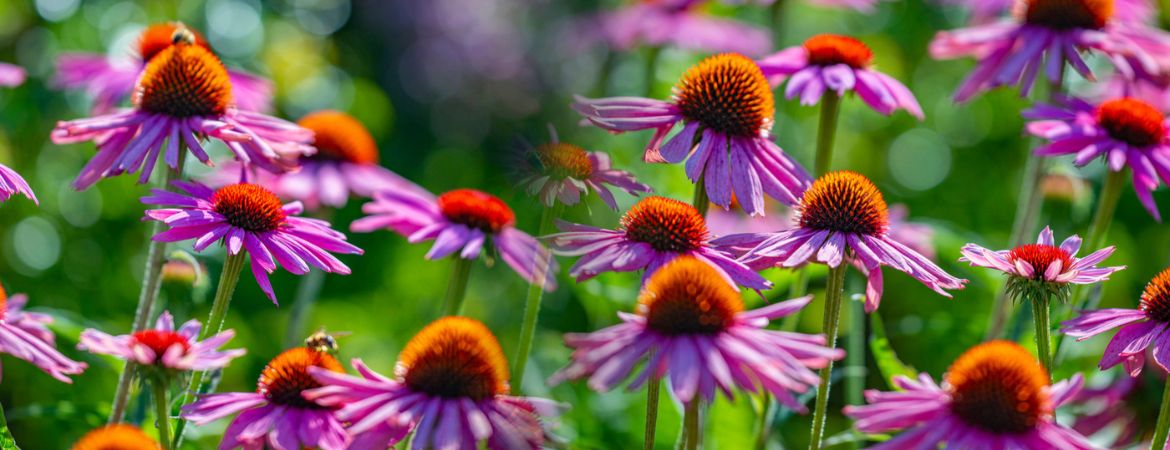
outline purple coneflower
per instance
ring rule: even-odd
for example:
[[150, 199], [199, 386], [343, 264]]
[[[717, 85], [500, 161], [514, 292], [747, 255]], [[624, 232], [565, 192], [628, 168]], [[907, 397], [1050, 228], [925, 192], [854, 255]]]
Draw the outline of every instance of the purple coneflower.
[[1081, 341], [1115, 328], [1121, 328], [1109, 343], [1099, 364], [1100, 369], [1104, 370], [1123, 363], [1127, 372], [1132, 376], [1138, 376], [1145, 365], [1147, 348], [1152, 348], [1153, 361], [1164, 371], [1170, 371], [1170, 330], [1167, 326], [1170, 322], [1170, 269], [1166, 269], [1153, 278], [1146, 286], [1141, 296], [1138, 309], [1119, 308], [1084, 311], [1076, 318], [1062, 323], [1062, 332]]
[[1081, 258], [1076, 257], [1081, 245], [1081, 238], [1074, 234], [1056, 246], [1051, 228], [1045, 227], [1034, 244], [1025, 244], [1012, 249], [995, 251], [970, 243], [963, 247], [961, 261], [969, 262], [973, 266], [992, 268], [1003, 272], [1010, 277], [1008, 291], [1018, 293], [1022, 290], [1030, 289], [1027, 285], [1039, 283], [1049, 286], [1057, 286], [1060, 294], [1067, 296], [1067, 286], [1073, 284], [1094, 284], [1107, 280], [1112, 273], [1125, 269], [1125, 266], [1100, 267], [1096, 266], [1113, 253], [1115, 248], [1112, 246], [1097, 250]]
[[176, 330], [172, 314], [164, 311], [157, 320], [153, 329], [142, 330], [129, 335], [112, 336], [96, 329], [87, 329], [82, 332], [77, 348], [92, 353], [110, 355], [145, 366], [174, 371], [199, 371], [223, 368], [233, 359], [243, 355], [246, 350], [240, 349], [221, 351], [220, 348], [235, 335], [233, 330], [222, 331], [202, 341], [197, 340], [202, 325], [196, 320], [189, 320]]
[[640, 45], [655, 47], [670, 47], [710, 52], [733, 52], [751, 55], [761, 55], [772, 48], [768, 31], [742, 22], [713, 17], [701, 11], [703, 0], [636, 0], [616, 10], [604, 12], [587, 18], [578, 23], [573, 34], [581, 41], [603, 41], [610, 49], [618, 51], [629, 51]]
[[14, 87], [23, 84], [27, 77], [27, 72], [21, 67], [16, 65], [4, 63], [0, 63], [0, 87]]
[[0, 353], [6, 353], [29, 362], [58, 380], [67, 383], [73, 383], [68, 376], [83, 373], [87, 364], [71, 360], [55, 349], [54, 336], [46, 326], [53, 321], [51, 317], [43, 314], [23, 312], [23, 308], [27, 302], [27, 296], [18, 293], [9, 298], [0, 286]]
[[177, 208], [146, 210], [146, 219], [163, 222], [169, 229], [152, 237], [155, 241], [172, 242], [194, 239], [194, 250], [201, 251], [218, 242], [225, 246], [229, 255], [237, 255], [246, 251], [250, 259], [252, 272], [261, 288], [275, 304], [276, 298], [268, 276], [280, 266], [292, 273], [302, 275], [308, 272], [311, 266], [330, 273], [350, 274], [350, 269], [330, 253], [363, 254], [362, 250], [348, 243], [344, 234], [331, 229], [328, 222], [295, 216], [303, 211], [299, 201], [283, 205], [274, 194], [258, 185], [245, 183], [231, 185], [215, 190], [199, 183], [175, 181], [174, 186], [181, 189], [182, 193], [155, 189], [150, 196], [142, 198], [143, 203]]
[[1105, 161], [1110, 172], [1119, 176], [1128, 168], [1132, 171], [1132, 184], [1139, 199], [1148, 211], [1160, 222], [1161, 218], [1151, 192], [1163, 182], [1170, 182], [1170, 139], [1165, 116], [1150, 104], [1138, 99], [1125, 97], [1108, 100], [1096, 105], [1072, 97], [1066, 98], [1058, 105], [1039, 105], [1025, 112], [1024, 116], [1032, 121], [1027, 126], [1028, 132], [1050, 142], [1034, 151], [1037, 155], [1048, 156], [1076, 154], [1075, 164], [1083, 166], [1099, 158]]
[[340, 420], [335, 415], [335, 408], [306, 399], [303, 395], [305, 391], [322, 386], [310, 374], [314, 369], [332, 373], [344, 373], [342, 365], [330, 354], [305, 347], [296, 347], [280, 353], [268, 363], [261, 373], [255, 392], [220, 393], [201, 396], [198, 401], [183, 407], [181, 417], [198, 425], [203, 425], [239, 413], [228, 426], [218, 448], [227, 450], [237, 448], [254, 449], [297, 450], [305, 448], [318, 448], [324, 450], [341, 450], [349, 448], [351, 439]]
[[[646, 147], [644, 157], [645, 161], [678, 163], [686, 160], [686, 173], [691, 182], [702, 183], [711, 202], [726, 209], [730, 207], [733, 192], [749, 215], [762, 215], [765, 193], [786, 204], [795, 204], [798, 194], [808, 186], [810, 179], [805, 170], [768, 138], [773, 125], [774, 103], [771, 88], [759, 66], [747, 57], [737, 54], [722, 54], [709, 57], [687, 70], [675, 87], [672, 101], [632, 97], [596, 99], [577, 98], [573, 107], [592, 124], [616, 133], [654, 128], [655, 133]], [[667, 142], [666, 137], [679, 121], [684, 124], [683, 129]]]
[[681, 256], [691, 256], [710, 265], [731, 285], [739, 284], [752, 289], [763, 290], [770, 288], [771, 283], [711, 243], [705, 220], [696, 208], [681, 201], [655, 196], [651, 196], [641, 200], [629, 209], [621, 219], [619, 228], [612, 230], [563, 222], [558, 224], [562, 232], [545, 237], [556, 255], [581, 257], [568, 273], [579, 282], [590, 279], [603, 272], [624, 272], [642, 270], [644, 281], [666, 263]]
[[[970, 21], [974, 24], [983, 24], [1000, 18], [1009, 13], [1018, 2], [1017, 0], [942, 0], [943, 2], [960, 6], [970, 11]], [[1153, 7], [1148, 0], [1115, 0], [1115, 16], [1117, 20], [1134, 23], [1148, 23], [1155, 11]]]
[[0, 163], [0, 202], [6, 201], [13, 195], [18, 193], [25, 196], [39, 205], [39, 202], [28, 183], [15, 171]]
[[[406, 236], [411, 243], [436, 240], [425, 258], [436, 259], [458, 253], [459, 258], [470, 260], [478, 258], [486, 244], [493, 246], [503, 260], [524, 279], [531, 283], [542, 282], [547, 290], [555, 290], [555, 261], [549, 261], [548, 251], [534, 238], [515, 227], [515, 214], [508, 205], [495, 196], [474, 189], [459, 189], [447, 192], [437, 197], [418, 186], [412, 185], [404, 189], [385, 191], [375, 194], [373, 202], [363, 205], [363, 210], [368, 216], [354, 221], [350, 229], [357, 232], [368, 232], [385, 228]], [[544, 280], [537, 280], [538, 261], [547, 261], [552, 267], [544, 273]]]
[[[210, 46], [201, 34], [179, 22], [169, 22], [150, 25], [140, 34], [135, 50], [137, 58], [125, 58], [113, 59], [105, 55], [74, 53], [61, 55], [57, 62], [56, 84], [65, 89], [83, 89], [93, 98], [95, 112], [103, 113], [112, 110], [115, 106], [131, 96], [135, 89], [135, 85], [147, 64], [163, 50], [175, 43], [175, 34], [179, 29], [192, 33], [195, 44], [211, 50]], [[272, 87], [268, 81], [250, 74], [229, 70], [228, 76], [233, 87], [233, 94], [239, 108], [251, 111], [264, 111], [270, 108]]]
[[185, 147], [199, 160], [210, 165], [210, 158], [200, 142], [200, 138], [213, 138], [223, 142], [241, 163], [275, 172], [282, 172], [295, 168], [299, 155], [313, 152], [307, 144], [312, 138], [312, 133], [294, 124], [258, 113], [239, 110], [234, 106], [233, 86], [226, 70], [218, 58], [204, 47], [197, 45], [192, 34], [184, 29], [176, 31], [176, 43], [161, 50], [148, 62], [137, 82], [133, 109], [89, 118], [58, 123], [52, 134], [53, 141], [59, 144], [94, 141], [99, 150], [73, 182], [75, 189], [86, 189], [101, 178], [140, 171], [139, 183], [146, 183], [161, 153], [170, 168], [178, 168]]
[[778, 303], [746, 312], [741, 297], [711, 265], [691, 256], [680, 256], [653, 273], [645, 284], [638, 300], [637, 314], [618, 313], [623, 323], [588, 334], [567, 334], [565, 343], [574, 349], [571, 363], [553, 375], [549, 382], [555, 384], [570, 379], [589, 378], [589, 388], [602, 392], [610, 390], [634, 373], [639, 362], [646, 361], [630, 388], [638, 388], [651, 377], [663, 378], [669, 375], [672, 392], [683, 403], [713, 400], [716, 387], [730, 398], [737, 389], [756, 393], [762, 388], [790, 408], [805, 412], [804, 405], [793, 396], [819, 383], [814, 369], [825, 367], [828, 361], [842, 358], [845, 351], [825, 347], [825, 336], [766, 330], [769, 321], [795, 313], [809, 303], [811, 296]]
[[613, 168], [609, 155], [605, 153], [587, 151], [579, 146], [559, 141], [553, 129], [551, 142], [533, 147], [528, 146], [518, 168], [521, 179], [519, 183], [529, 194], [536, 195], [545, 206], [550, 207], [559, 202], [565, 205], [574, 205], [580, 202], [581, 196], [593, 191], [612, 209], [617, 210], [618, 206], [609, 185], [635, 196], [653, 191], [651, 187], [637, 181], [633, 174]]
[[125, 424], [111, 424], [89, 431], [73, 445], [70, 450], [156, 450], [160, 448], [159, 443], [136, 426]]
[[1142, 24], [1122, 21], [1116, 17], [1114, 0], [1022, 0], [1017, 8], [1015, 20], [996, 22], [953, 31], [941, 32], [931, 44], [930, 51], [935, 58], [948, 59], [974, 55], [979, 61], [976, 68], [956, 91], [956, 100], [965, 101], [981, 91], [1005, 85], [1018, 86], [1022, 95], [1028, 95], [1042, 70], [1052, 83], [1061, 83], [1066, 63], [1084, 77], [1091, 80], [1095, 77], [1081, 53], [1092, 50], [1105, 56], [1122, 72], [1139, 78], [1161, 73], [1166, 69], [1160, 60], [1170, 49], [1170, 38], [1163, 32]]
[[507, 363], [497, 339], [481, 322], [462, 317], [444, 317], [427, 326], [410, 340], [400, 354], [393, 379], [370, 370], [359, 358], [351, 362], [362, 377], [349, 376], [340, 372], [313, 368], [308, 371], [323, 387], [306, 391], [305, 398], [323, 405], [338, 407], [337, 417], [350, 424], [347, 431], [354, 436], [354, 448], [384, 449], [399, 441], [409, 432], [413, 432], [412, 449], [445, 449], [486, 448], [494, 450], [540, 449], [545, 439], [541, 419], [557, 413], [561, 406], [543, 399], [510, 396]]
[[865, 393], [868, 406], [845, 406], [844, 413], [854, 419], [856, 428], [865, 433], [887, 433], [901, 430], [894, 438], [868, 448], [874, 450], [954, 448], [971, 449], [992, 449], [1071, 450], [1096, 448], [1088, 439], [1055, 421], [1054, 410], [1069, 402], [1081, 388], [1083, 380], [1079, 374], [1070, 379], [1050, 385], [1048, 373], [1025, 349], [1009, 341], [993, 341], [970, 348], [951, 365], [941, 386], [923, 372], [916, 381], [902, 375], [893, 379], [899, 391], [885, 392], [870, 390]]
[[1101, 437], [1110, 436], [1108, 448], [1127, 448], [1136, 443], [1139, 448], [1148, 446], [1159, 405], [1157, 392], [1148, 387], [1160, 386], [1166, 380], [1164, 375], [1154, 371], [1158, 375], [1146, 375], [1142, 377], [1133, 377], [1116, 371], [1106, 376], [1107, 382], [1099, 387], [1083, 389], [1070, 403], [1078, 409], [1071, 427], [1082, 435], [1092, 437], [1100, 433]]
[[881, 193], [869, 179], [855, 172], [842, 171], [828, 173], [817, 180], [804, 193], [798, 206], [799, 216], [795, 227], [773, 233], [734, 235], [714, 240], [713, 245], [740, 249], [750, 248], [739, 260], [756, 269], [775, 266], [795, 267], [818, 261], [834, 268], [855, 258], [867, 275], [866, 312], [878, 309], [883, 289], [882, 266], [888, 266], [907, 273], [943, 296], [952, 297], [945, 289], [961, 289], [967, 281], [949, 275], [927, 258], [890, 237], [887, 206]]
[[237, 163], [225, 164], [212, 178], [212, 184], [228, 184], [237, 182], [244, 178], [273, 190], [280, 198], [300, 201], [312, 212], [324, 206], [338, 208], [343, 207], [351, 196], [371, 197], [377, 192], [395, 189], [410, 184], [405, 179], [379, 164], [380, 156], [376, 142], [364, 125], [351, 115], [342, 112], [326, 110], [312, 113], [301, 118], [296, 124], [314, 133], [312, 146], [317, 150], [312, 155], [301, 156], [299, 160], [299, 170], [278, 174], [267, 172], [248, 173]]
[[912, 92], [902, 83], [883, 73], [873, 69], [873, 52], [862, 42], [852, 37], [828, 34], [822, 34], [810, 38], [801, 45], [786, 49], [757, 61], [766, 77], [786, 80], [785, 96], [789, 99], [799, 96], [803, 105], [809, 106], [817, 104], [826, 92], [833, 92], [842, 97], [848, 92], [855, 92], [869, 106], [877, 112], [888, 115], [899, 108], [905, 110], [915, 117], [923, 119], [923, 112]]

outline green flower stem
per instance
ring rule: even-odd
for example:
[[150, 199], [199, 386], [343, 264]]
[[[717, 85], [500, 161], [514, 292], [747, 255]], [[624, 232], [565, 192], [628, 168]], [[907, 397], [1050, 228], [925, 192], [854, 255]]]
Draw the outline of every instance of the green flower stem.
[[1035, 327], [1035, 336], [1038, 358], [1048, 375], [1050, 383], [1052, 378], [1052, 362], [1050, 346], [1051, 342], [1050, 329], [1050, 321], [1049, 298], [1041, 295], [1032, 295], [1033, 320]]
[[1170, 382], [1167, 382], [1163, 393], [1160, 410], [1151, 447], [1154, 450], [1161, 450], [1165, 449], [1167, 437], [1170, 432]]
[[[647, 386], [647, 412], [644, 435], [644, 450], [653, 450], [655, 442], [656, 426], [659, 404], [659, 394], [661, 383], [661, 377], [653, 373], [649, 378]], [[648, 359], [653, 360], [653, 351]]]
[[[826, 290], [826, 300], [823, 327], [826, 338], [826, 343], [830, 348], [835, 347], [839, 329], [840, 315], [844, 291], [844, 281], [847, 264], [842, 263], [838, 267], [830, 268]], [[816, 398], [809, 450], [818, 450], [822, 448], [822, 443], [826, 421], [831, 374], [833, 365], [831, 360], [828, 365], [819, 371], [820, 382], [817, 388]]]
[[309, 312], [320, 293], [325, 277], [325, 272], [314, 267], [300, 279], [288, 321], [284, 341], [284, 349], [299, 345], [305, 337], [305, 322], [308, 318]]
[[462, 258], [459, 254], [455, 254], [450, 257], [452, 270], [444, 303], [443, 316], [459, 316], [462, 312], [468, 281], [473, 260]]
[[700, 401], [697, 395], [689, 403], [685, 404], [684, 421], [684, 439], [683, 450], [697, 450], [700, 446], [700, 428], [699, 411]]
[[163, 376], [156, 376], [151, 378], [152, 395], [154, 399], [155, 407], [156, 425], [159, 432], [159, 440], [160, 444], [164, 450], [169, 450], [175, 447], [171, 447], [170, 422], [170, 405], [167, 399], [168, 384]]
[[[146, 328], [158, 298], [162, 280], [161, 273], [165, 255], [166, 242], [156, 241], [151, 238], [164, 231], [165, 225], [157, 220], [150, 229], [148, 252], [145, 264], [143, 280], [131, 332], [137, 332]], [[122, 421], [129, 401], [132, 382], [137, 371], [135, 362], [127, 361], [119, 378], [108, 423], [118, 423]], [[161, 184], [163, 189], [173, 192], [172, 182], [182, 178], [185, 152], [181, 152], [178, 164], [176, 168], [165, 170]]]
[[692, 204], [705, 219], [709, 210], [710, 202], [705, 186], [705, 175], [701, 175], [695, 185], [695, 187]]
[[654, 89], [656, 84], [657, 66], [662, 49], [659, 47], [650, 47], [647, 51], [647, 56], [644, 71], [644, 85], [646, 97], [653, 98]]
[[820, 116], [816, 145], [816, 151], [814, 169], [814, 176], [818, 177], [827, 173], [830, 169], [840, 108], [841, 97], [835, 93], [829, 92], [822, 97]]
[[[545, 285], [544, 281], [550, 266], [552, 255], [543, 252], [543, 256], [538, 259], [534, 277], [539, 281], [530, 285], [526, 300], [523, 320], [517, 354], [513, 361], [512, 375], [513, 379], [512, 392], [517, 394], [521, 389], [527, 363], [534, 338]], [[551, 207], [543, 208], [537, 232], [538, 236], [544, 236], [550, 232], [554, 220], [560, 215], [561, 207], [559, 203]]]
[[[198, 339], [202, 341], [221, 331], [236, 286], [248, 257], [245, 251], [232, 255], [228, 255], [225, 261], [208, 320], [203, 326]], [[194, 373], [187, 388], [181, 395], [179, 405], [184, 405], [193, 400], [194, 395], [200, 393], [209, 371], [200, 371]], [[179, 419], [175, 429], [173, 448], [179, 448], [187, 421]]]
[[771, 23], [771, 27], [773, 34], [773, 42], [778, 43], [776, 44], [783, 42], [783, 27], [785, 4], [785, 0], [775, 0], [770, 7], [769, 15]]
[[766, 448], [770, 433], [770, 421], [772, 414], [772, 407], [773, 403], [769, 392], [765, 389], [760, 397], [760, 410], [757, 419], [757, 433], [755, 443], [753, 448], [756, 450], [765, 450]]
[[[846, 403], [850, 405], [863, 405], [866, 376], [865, 354], [866, 348], [866, 332], [864, 301], [846, 300], [850, 309], [849, 324], [849, 333], [845, 345], [846, 349], [845, 394]], [[851, 448], [859, 448], [865, 441], [861, 439], [857, 439], [850, 442]], [[856, 430], [851, 430], [856, 434]]]

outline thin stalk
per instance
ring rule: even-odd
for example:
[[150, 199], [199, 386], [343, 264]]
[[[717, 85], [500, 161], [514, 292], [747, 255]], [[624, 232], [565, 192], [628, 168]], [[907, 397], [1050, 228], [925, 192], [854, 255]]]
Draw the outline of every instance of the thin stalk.
[[771, 22], [771, 27], [773, 34], [773, 45], [778, 46], [783, 40], [783, 28], [785, 0], [775, 0], [770, 7], [769, 14]]
[[456, 254], [451, 256], [452, 270], [446, 295], [444, 302], [444, 316], [457, 316], [462, 313], [463, 305], [471, 268], [472, 260], [463, 258]]
[[649, 378], [647, 386], [647, 412], [644, 435], [644, 450], [653, 450], [655, 442], [656, 426], [659, 404], [659, 394], [661, 382], [661, 377], [653, 373]]
[[695, 185], [692, 204], [704, 218], [706, 217], [710, 206], [710, 201], [705, 186], [705, 175], [701, 175]]
[[1033, 316], [1033, 320], [1035, 327], [1035, 337], [1037, 348], [1038, 358], [1044, 368], [1048, 373], [1050, 382], [1052, 378], [1052, 362], [1050, 346], [1051, 342], [1049, 300], [1046, 296], [1034, 295], [1032, 299]]
[[[866, 380], [865, 345], [866, 330], [864, 305], [862, 301], [846, 300], [850, 309], [849, 332], [845, 345], [846, 349], [845, 395], [846, 403], [850, 405], [864, 405], [863, 394]], [[851, 448], [858, 448], [865, 442], [861, 439], [857, 439], [850, 442]]]
[[[847, 264], [842, 264], [835, 268], [830, 268], [826, 290], [826, 300], [823, 327], [827, 345], [831, 348], [835, 347], [839, 329], [840, 314], [844, 291], [844, 281]], [[812, 430], [810, 440], [810, 450], [821, 450], [827, 413], [830, 388], [830, 379], [833, 366], [832, 360], [828, 365], [819, 371], [820, 381], [817, 390]]]
[[1170, 433], [1170, 381], [1168, 381], [1165, 386], [1162, 398], [1160, 410], [1151, 447], [1152, 450], [1161, 450], [1165, 449], [1168, 433]]
[[[202, 341], [221, 331], [235, 289], [244, 266], [248, 259], [246, 252], [242, 251], [234, 255], [228, 255], [225, 261], [209, 317], [202, 329], [198, 340]], [[193, 396], [200, 393], [209, 371], [199, 371], [194, 373], [186, 390], [181, 393], [179, 405], [184, 405], [193, 400]], [[186, 424], [186, 420], [179, 420], [176, 425], [173, 448], [179, 448]]]
[[766, 450], [768, 441], [770, 433], [770, 420], [772, 413], [772, 407], [773, 403], [769, 392], [765, 389], [761, 396], [761, 405], [760, 412], [758, 417], [756, 438], [754, 448], [756, 450]]
[[[131, 333], [141, 331], [147, 326], [159, 294], [161, 285], [161, 271], [165, 256], [165, 248], [168, 243], [152, 240], [154, 236], [164, 231], [165, 226], [162, 222], [156, 221], [151, 228], [149, 240], [147, 259], [145, 263], [143, 281], [132, 327]], [[122, 421], [129, 401], [132, 382], [136, 372], [136, 364], [131, 361], [127, 361], [119, 378], [108, 423], [118, 423]], [[185, 152], [180, 152], [177, 168], [165, 170], [161, 184], [163, 189], [170, 191], [175, 190], [171, 183], [182, 178], [185, 156]]]
[[289, 348], [297, 345], [305, 338], [305, 324], [310, 310], [320, 293], [325, 277], [325, 272], [314, 268], [301, 277], [291, 310], [284, 340], [284, 348]]
[[820, 120], [818, 128], [814, 168], [816, 177], [823, 175], [829, 171], [831, 164], [833, 150], [839, 115], [841, 97], [835, 93], [829, 92], [822, 97], [820, 116]]
[[646, 97], [653, 98], [653, 93], [657, 78], [657, 66], [662, 49], [659, 47], [652, 47], [647, 50], [648, 52], [644, 72], [644, 86]]
[[159, 441], [163, 449], [166, 450], [173, 448], [171, 444], [170, 423], [170, 406], [167, 400], [167, 384], [162, 376], [157, 376], [152, 378], [151, 383], [155, 406], [156, 425], [159, 432]]
[[[1036, 225], [1042, 205], [1043, 196], [1040, 187], [1045, 172], [1046, 160], [1029, 149], [1025, 167], [1025, 177], [1022, 181], [1017, 203], [1017, 207], [1010, 238], [1009, 247], [1015, 247], [1024, 243]], [[999, 294], [993, 304], [985, 340], [996, 339], [1001, 335], [1011, 313], [1008, 307], [1010, 303], [1005, 287]], [[1063, 81], [1065, 69], [1062, 65], [1059, 75], [1056, 80], [1051, 82], [1048, 91], [1048, 103], [1053, 103], [1063, 91]]]
[[[519, 345], [512, 370], [513, 382], [512, 387], [513, 393], [517, 393], [521, 390], [528, 358], [530, 353], [534, 337], [545, 286], [544, 281], [550, 266], [551, 255], [545, 254], [537, 263], [535, 277], [538, 281], [530, 285], [526, 300]], [[559, 216], [561, 205], [557, 203], [554, 207], [543, 208], [537, 233], [540, 237], [548, 234], [551, 230], [553, 221]]]
[[684, 420], [684, 450], [695, 450], [699, 448], [700, 432], [699, 408], [700, 404], [699, 398], [695, 397], [685, 405]]
[[596, 97], [604, 97], [608, 88], [610, 78], [613, 71], [616, 66], [618, 53], [608, 49], [607, 50], [599, 71], [594, 92]]

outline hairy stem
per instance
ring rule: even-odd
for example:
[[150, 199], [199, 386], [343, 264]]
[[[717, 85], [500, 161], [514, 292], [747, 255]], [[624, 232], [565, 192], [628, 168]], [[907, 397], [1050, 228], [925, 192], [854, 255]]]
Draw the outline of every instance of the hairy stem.
[[462, 258], [460, 255], [456, 254], [450, 257], [452, 266], [452, 270], [444, 303], [444, 316], [456, 316], [462, 313], [463, 305], [473, 260]]
[[[534, 273], [537, 282], [530, 285], [527, 295], [519, 343], [516, 356], [513, 361], [512, 375], [513, 379], [512, 389], [513, 393], [520, 392], [529, 356], [534, 338], [545, 285], [545, 280], [551, 264], [551, 255], [544, 253], [538, 258], [536, 269]], [[557, 205], [543, 209], [537, 232], [537, 236], [543, 236], [551, 230], [553, 222], [559, 215], [561, 205]]]
[[[838, 335], [840, 314], [844, 292], [844, 281], [847, 264], [842, 263], [837, 267], [830, 269], [826, 291], [826, 299], [823, 326], [826, 342], [829, 347], [835, 347]], [[833, 362], [829, 361], [826, 367], [819, 370], [820, 380], [817, 390], [809, 450], [821, 450], [828, 407], [828, 399], [830, 391], [830, 379], [833, 366]]]

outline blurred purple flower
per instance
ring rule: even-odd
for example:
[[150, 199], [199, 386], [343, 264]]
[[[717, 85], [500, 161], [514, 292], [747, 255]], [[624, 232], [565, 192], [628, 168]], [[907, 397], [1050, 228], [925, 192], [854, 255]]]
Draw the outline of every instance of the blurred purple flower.
[[802, 105], [810, 106], [818, 103], [826, 92], [835, 92], [839, 97], [853, 91], [869, 106], [877, 112], [888, 115], [899, 108], [922, 120], [923, 114], [922, 109], [911, 91], [902, 83], [883, 73], [873, 69], [873, 53], [864, 43], [852, 37], [837, 35], [823, 34], [809, 38], [802, 45], [788, 48], [759, 60], [758, 63], [765, 76], [779, 84], [786, 80], [785, 95], [789, 100], [799, 95]]
[[23, 84], [27, 77], [27, 73], [22, 67], [15, 65], [4, 63], [0, 63], [0, 87], [15, 87]]
[[258, 185], [245, 183], [230, 185], [214, 190], [200, 183], [175, 181], [174, 185], [183, 193], [154, 189], [151, 195], [140, 199], [145, 204], [177, 207], [146, 211], [146, 219], [162, 222], [170, 228], [154, 236], [153, 240], [167, 242], [195, 240], [194, 249], [199, 252], [218, 242], [225, 246], [229, 255], [236, 255], [246, 251], [251, 262], [251, 270], [262, 290], [275, 305], [277, 301], [268, 274], [273, 273], [279, 265], [294, 274], [303, 275], [313, 266], [330, 273], [349, 274], [351, 269], [330, 253], [363, 254], [362, 250], [346, 242], [345, 235], [330, 228], [330, 224], [326, 221], [295, 216], [303, 211], [299, 201], [283, 205], [275, 195]]
[[13, 195], [18, 193], [25, 196], [39, 205], [39, 202], [31, 188], [23, 178], [18, 173], [4, 165], [0, 164], [0, 202], [6, 201]]
[[157, 320], [154, 328], [139, 331], [129, 335], [112, 336], [96, 329], [86, 329], [81, 333], [78, 348], [92, 353], [109, 355], [150, 367], [173, 371], [204, 371], [226, 367], [231, 360], [241, 356], [246, 352], [243, 348], [225, 351], [218, 350], [236, 334], [233, 330], [224, 330], [201, 341], [196, 340], [201, 328], [200, 321], [190, 320], [176, 330], [172, 315], [165, 310]]
[[23, 308], [27, 303], [27, 297], [23, 294], [17, 294], [9, 298], [3, 288], [0, 286], [0, 353], [5, 353], [29, 362], [61, 382], [73, 383], [68, 376], [82, 373], [88, 367], [85, 363], [73, 361], [56, 350], [54, 334], [46, 327], [54, 320], [46, 314], [24, 312]]
[[[805, 0], [810, 4], [823, 7], [848, 8], [865, 13], [869, 13], [873, 11], [878, 3], [886, 0]], [[785, 0], [721, 0], [725, 3], [734, 4], [755, 3], [763, 5], [770, 5], [778, 1], [787, 1]]]
[[614, 51], [628, 51], [641, 45], [653, 47], [672, 47], [707, 52], [732, 52], [755, 56], [761, 55], [771, 49], [771, 39], [768, 30], [737, 21], [712, 17], [701, 11], [702, 0], [640, 0], [626, 5], [617, 10], [603, 12], [581, 20], [575, 24], [571, 36], [581, 44], [590, 44], [601, 41]]
[[[974, 24], [984, 24], [1000, 18], [1012, 12], [1015, 6], [1021, 3], [1017, 0], [941, 0], [942, 2], [962, 7], [970, 11], [970, 21]], [[1150, 23], [1156, 10], [1148, 0], [1114, 0], [1114, 9], [1117, 20], [1126, 22], [1139, 23]]]

